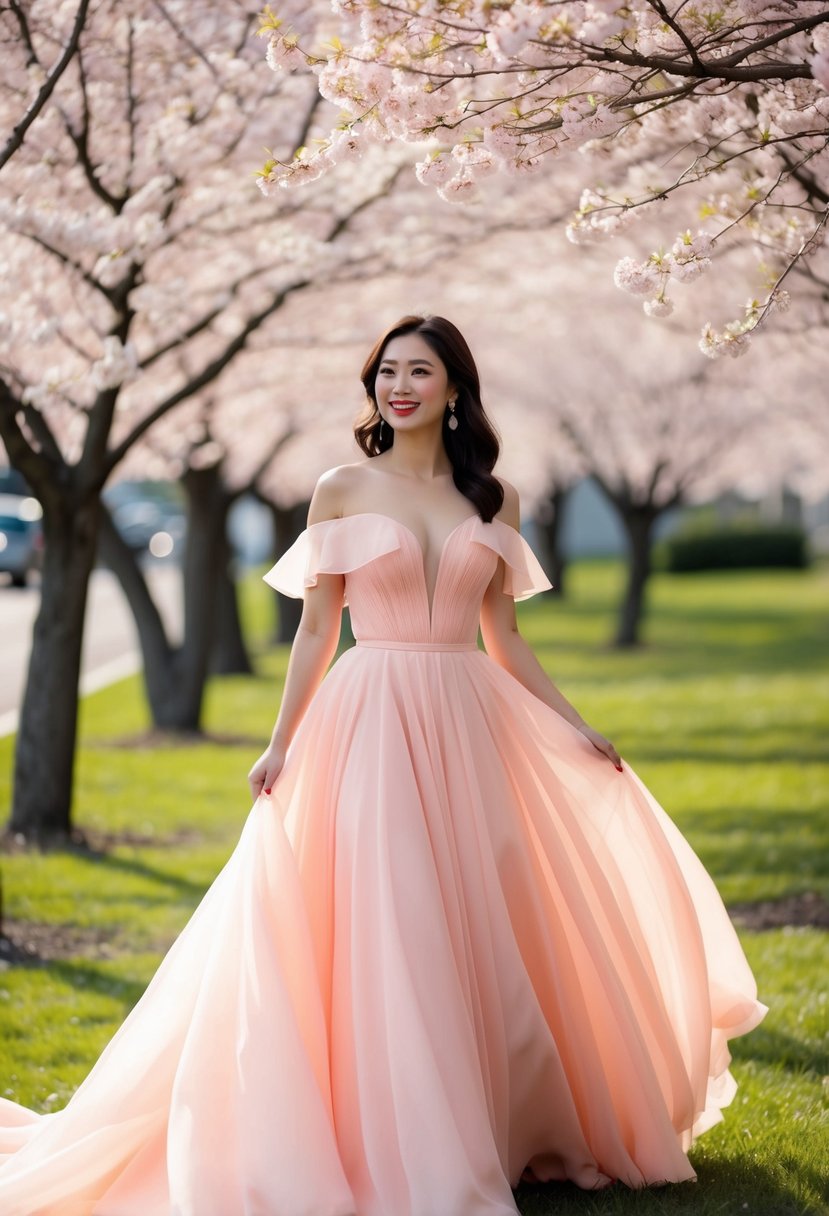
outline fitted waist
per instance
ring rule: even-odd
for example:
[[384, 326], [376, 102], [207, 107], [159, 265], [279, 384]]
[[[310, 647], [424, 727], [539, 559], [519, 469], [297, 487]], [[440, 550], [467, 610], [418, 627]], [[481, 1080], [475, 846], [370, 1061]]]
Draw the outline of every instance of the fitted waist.
[[380, 639], [358, 639], [355, 644], [359, 646], [363, 646], [386, 649], [425, 651], [469, 651], [478, 649], [477, 642], [460, 642], [456, 643], [427, 641], [422, 642], [414, 641], [404, 641]]

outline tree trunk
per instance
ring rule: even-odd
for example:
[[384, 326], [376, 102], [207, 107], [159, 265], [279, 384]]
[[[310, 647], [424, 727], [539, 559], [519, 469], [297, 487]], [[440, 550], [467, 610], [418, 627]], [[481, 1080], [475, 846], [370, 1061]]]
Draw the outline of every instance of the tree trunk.
[[[305, 527], [307, 519], [308, 503], [301, 503], [289, 508], [281, 508], [268, 501], [273, 517], [275, 551], [277, 555], [283, 554]], [[303, 601], [277, 592], [277, 611], [273, 639], [276, 644], [290, 644], [294, 639], [302, 613]]]
[[153, 723], [157, 725], [166, 705], [173, 695], [176, 653], [169, 641], [161, 615], [154, 601], [135, 553], [125, 542], [116, 528], [106, 507], [102, 505], [99, 552], [102, 559], [117, 577], [129, 605], [137, 631], [142, 655], [144, 686]]
[[225, 532], [221, 539], [215, 575], [216, 611], [215, 628], [210, 660], [211, 673], [223, 675], [253, 675], [253, 669], [244, 638], [239, 607], [237, 583], [233, 575], [234, 556]]
[[565, 585], [566, 558], [562, 546], [564, 510], [570, 488], [563, 489], [553, 488], [545, 501], [541, 504], [535, 518], [539, 533], [545, 568], [554, 587], [544, 594], [560, 597], [564, 595]]
[[623, 509], [617, 504], [627, 537], [629, 553], [628, 578], [625, 594], [622, 602], [614, 644], [619, 647], [632, 647], [639, 644], [642, 623], [644, 615], [646, 585], [651, 572], [651, 551], [653, 526], [660, 511], [650, 507], [627, 507]]
[[20, 716], [15, 757], [14, 790], [10, 830], [37, 844], [68, 838], [71, 833], [71, 811], [83, 627], [89, 581], [95, 560], [99, 512], [96, 496], [70, 506], [63, 494], [57, 494], [44, 501], [44, 548], [40, 607], [34, 628], [26, 688]]
[[227, 518], [232, 499], [225, 489], [220, 465], [204, 469], [189, 469], [181, 480], [187, 497], [188, 525], [182, 570], [184, 615], [181, 646], [171, 647], [160, 613], [154, 603], [137, 558], [106, 519], [102, 531], [102, 553], [121, 583], [133, 614], [142, 651], [145, 688], [154, 727], [164, 731], [194, 733], [200, 732], [202, 706], [217, 618], [217, 576], [227, 552], [225, 534]]
[[188, 506], [187, 536], [182, 567], [184, 594], [184, 623], [182, 643], [177, 653], [175, 665], [176, 686], [159, 716], [158, 725], [169, 730], [199, 732], [201, 728], [201, 712], [216, 618], [216, 570], [224, 537], [231, 500], [223, 485], [221, 465], [215, 465], [201, 469], [188, 468], [182, 479]]

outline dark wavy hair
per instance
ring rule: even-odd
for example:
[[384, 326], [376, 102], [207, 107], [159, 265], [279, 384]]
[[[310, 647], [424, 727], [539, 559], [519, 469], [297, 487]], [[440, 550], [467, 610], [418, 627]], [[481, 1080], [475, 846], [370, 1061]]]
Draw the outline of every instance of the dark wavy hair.
[[504, 496], [502, 486], [492, 472], [500, 452], [500, 436], [485, 412], [481, 399], [479, 374], [469, 346], [460, 332], [451, 322], [440, 316], [411, 316], [402, 318], [382, 335], [366, 360], [360, 377], [367, 393], [366, 411], [355, 422], [354, 432], [357, 443], [367, 456], [373, 457], [393, 446], [393, 429], [386, 424], [384, 438], [380, 438], [381, 418], [375, 396], [376, 378], [387, 346], [396, 337], [411, 334], [419, 334], [444, 364], [450, 381], [457, 390], [456, 416], [460, 425], [454, 430], [447, 425], [452, 412], [447, 408], [443, 420], [442, 434], [444, 446], [453, 467], [453, 481], [458, 490], [474, 504], [484, 522], [490, 522], [501, 508]]

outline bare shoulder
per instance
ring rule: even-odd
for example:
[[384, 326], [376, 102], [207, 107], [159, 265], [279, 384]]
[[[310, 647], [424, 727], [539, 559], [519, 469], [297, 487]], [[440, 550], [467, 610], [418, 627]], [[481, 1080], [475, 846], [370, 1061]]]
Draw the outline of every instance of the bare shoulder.
[[520, 531], [520, 497], [517, 489], [503, 477], [496, 476], [504, 491], [504, 498], [502, 506], [495, 518]]
[[319, 476], [312, 494], [308, 511], [308, 525], [339, 517], [342, 513], [341, 508], [343, 492], [343, 481], [342, 470], [347, 466], [336, 466], [325, 471]]
[[317, 480], [309, 505], [308, 516], [308, 524], [341, 517], [344, 513], [343, 507], [360, 474], [359, 470], [364, 461], [335, 466], [322, 473]]

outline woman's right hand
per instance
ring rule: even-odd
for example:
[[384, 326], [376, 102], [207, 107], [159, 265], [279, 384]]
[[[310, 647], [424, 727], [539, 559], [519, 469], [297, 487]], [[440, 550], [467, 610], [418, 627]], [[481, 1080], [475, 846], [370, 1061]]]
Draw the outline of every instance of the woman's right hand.
[[252, 767], [248, 775], [248, 780], [252, 796], [254, 801], [264, 794], [269, 795], [274, 782], [283, 768], [286, 750], [281, 744], [272, 743]]

